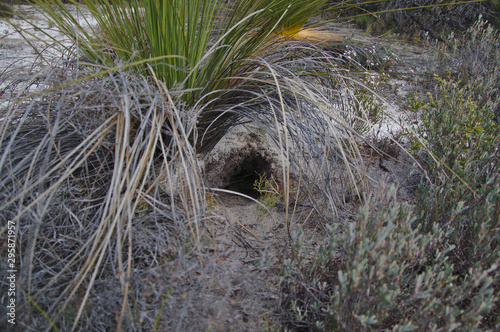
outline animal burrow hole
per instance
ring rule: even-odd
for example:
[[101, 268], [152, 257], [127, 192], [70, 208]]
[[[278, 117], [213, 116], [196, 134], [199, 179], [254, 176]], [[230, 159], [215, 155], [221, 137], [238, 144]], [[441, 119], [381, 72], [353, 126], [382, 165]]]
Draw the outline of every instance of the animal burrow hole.
[[260, 192], [255, 187], [255, 182], [263, 176], [270, 177], [273, 173], [272, 163], [269, 156], [267, 156], [255, 150], [251, 150], [245, 154], [241, 154], [231, 157], [227, 160], [226, 169], [224, 180], [221, 185], [221, 188], [241, 193], [256, 199], [260, 197]]

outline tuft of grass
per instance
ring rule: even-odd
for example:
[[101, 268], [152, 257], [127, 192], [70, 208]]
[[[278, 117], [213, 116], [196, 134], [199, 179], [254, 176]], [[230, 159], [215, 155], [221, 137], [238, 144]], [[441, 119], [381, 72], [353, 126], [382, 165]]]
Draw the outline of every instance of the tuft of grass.
[[[75, 72], [68, 67], [54, 70], [44, 82], [38, 82], [37, 88], [44, 92], [36, 97], [21, 98], [2, 110], [0, 153], [0, 173], [2, 222], [13, 221], [18, 227], [19, 286], [39, 307], [34, 307], [20, 297], [18, 321], [41, 330], [49, 324], [39, 314], [46, 314], [62, 331], [74, 328], [104, 329], [136, 325], [135, 313], [128, 303], [130, 289], [138, 289], [130, 283], [136, 270], [151, 267], [161, 256], [174, 255], [181, 241], [193, 242], [190, 250], [197, 252], [198, 246], [201, 185], [193, 152], [185, 136], [192, 124], [184, 115], [183, 121], [161, 82], [154, 87], [146, 80], [127, 80], [125, 72], [108, 74], [100, 78], [87, 79], [84, 84], [73, 84], [54, 89], [60, 82], [73, 80]], [[162, 151], [162, 166], [158, 167], [154, 153], [158, 149]], [[95, 296], [95, 291], [109, 293], [104, 302]], [[162, 132], [173, 138], [167, 142], [161, 138]], [[91, 72], [80, 70], [79, 75], [90, 76]], [[99, 309], [88, 311], [88, 305]], [[150, 212], [144, 217], [146, 207]], [[157, 211], [153, 218], [150, 211]]]

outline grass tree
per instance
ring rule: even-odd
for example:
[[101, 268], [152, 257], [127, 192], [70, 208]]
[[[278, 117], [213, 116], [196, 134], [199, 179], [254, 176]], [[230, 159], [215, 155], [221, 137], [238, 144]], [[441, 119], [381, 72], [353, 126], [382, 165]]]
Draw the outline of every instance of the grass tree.
[[196, 103], [196, 97], [202, 96], [209, 88], [212, 92], [225, 84], [224, 80], [233, 76], [244, 66], [242, 62], [263, 55], [278, 36], [275, 32], [282, 32], [286, 27], [304, 23], [311, 16], [318, 12], [326, 0], [306, 1], [282, 1], [284, 0], [246, 2], [242, 1], [230, 2], [218, 0], [206, 1], [167, 0], [163, 1], [143, 0], [117, 0], [112, 2], [105, 0], [83, 0], [82, 4], [86, 6], [97, 21], [97, 26], [91, 27], [79, 25], [66, 6], [60, 1], [36, 0], [46, 18], [74, 41], [78, 43], [78, 47], [92, 60], [109, 66], [134, 61], [140, 71], [150, 74], [148, 67], [152, 68], [155, 75], [169, 87], [179, 86], [184, 89], [193, 90], [184, 97], [192, 105]]
[[[325, 4], [326, 0], [304, 1], [262, 0], [250, 2], [240, 1], [205, 1], [167, 0], [163, 1], [143, 0], [83, 0], [82, 4], [88, 8], [97, 22], [95, 26], [88, 24], [80, 24], [61, 1], [35, 0], [47, 20], [64, 32], [93, 63], [99, 63], [110, 68], [130, 63], [139, 73], [155, 77], [164, 83], [168, 89], [182, 89], [183, 93], [179, 98], [188, 107], [196, 107], [204, 110], [200, 113], [199, 130], [207, 138], [205, 142], [215, 143], [232, 115], [225, 113], [221, 118], [219, 113], [214, 111], [221, 103], [225, 104], [232, 99], [241, 101], [241, 87], [248, 91], [252, 76], [265, 67], [259, 61], [275, 49], [277, 40], [282, 39], [281, 34], [289, 28], [301, 26]], [[218, 134], [214, 134], [214, 140], [210, 141], [206, 131], [209, 126], [218, 129]], [[200, 151], [206, 148], [204, 143], [197, 142]]]

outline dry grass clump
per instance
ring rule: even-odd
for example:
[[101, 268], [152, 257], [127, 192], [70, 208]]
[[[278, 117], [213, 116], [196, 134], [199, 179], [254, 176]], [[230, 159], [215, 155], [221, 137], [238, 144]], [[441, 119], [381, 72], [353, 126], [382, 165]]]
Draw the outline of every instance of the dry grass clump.
[[[125, 72], [117, 72], [61, 87], [58, 83], [91, 74], [88, 70], [65, 67], [55, 70], [25, 94], [11, 97], [8, 107], [2, 110], [0, 175], [2, 224], [10, 220], [16, 223], [19, 266], [18, 324], [41, 329], [53, 324], [63, 330], [77, 327], [83, 329], [97, 328], [102, 330], [126, 324], [134, 324], [127, 298], [145, 284], [132, 282], [138, 273], [156, 266], [160, 260], [179, 255], [178, 248], [183, 248], [183, 256], [199, 249], [195, 241], [200, 230], [198, 222], [202, 208], [199, 191], [201, 186], [194, 155], [185, 141], [195, 122], [186, 113], [181, 121], [178, 111], [165, 91], [145, 80], [131, 80]], [[194, 241], [190, 249], [183, 247], [189, 240]], [[160, 158], [154, 151], [163, 151]], [[91, 311], [89, 304], [95, 305]]]

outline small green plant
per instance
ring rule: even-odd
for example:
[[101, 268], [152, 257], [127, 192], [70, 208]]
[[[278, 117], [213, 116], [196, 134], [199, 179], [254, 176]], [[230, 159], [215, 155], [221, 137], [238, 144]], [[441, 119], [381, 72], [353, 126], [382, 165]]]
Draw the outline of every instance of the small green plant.
[[216, 198], [214, 194], [210, 192], [209, 191], [206, 195], [206, 199], [207, 209], [209, 209], [210, 211], [214, 211], [213, 210], [217, 204], [217, 202]]
[[265, 314], [263, 314], [263, 318], [264, 322], [261, 327], [262, 331], [267, 332], [276, 332], [283, 331], [283, 328], [280, 323], [276, 322], [272, 320]]
[[346, 121], [357, 133], [364, 134], [375, 124], [376, 124], [381, 120], [384, 109], [383, 101], [374, 93], [383, 83], [384, 78], [376, 74], [371, 75], [367, 73], [360, 81], [360, 84], [353, 87], [352, 96], [347, 101], [352, 104], [346, 107], [346, 112], [342, 113]]
[[276, 204], [280, 199], [282, 195], [280, 193], [279, 187], [276, 181], [271, 177], [269, 179], [265, 171], [261, 174], [259, 174], [259, 178], [255, 180], [254, 185], [253, 184], [254, 189], [260, 193], [259, 202], [265, 206], [257, 205], [257, 208], [259, 212], [259, 216], [263, 216], [272, 211]]
[[427, 103], [424, 99], [424, 98], [420, 96], [416, 93], [409, 93], [407, 97], [407, 104], [410, 111], [415, 113], [425, 108]]

